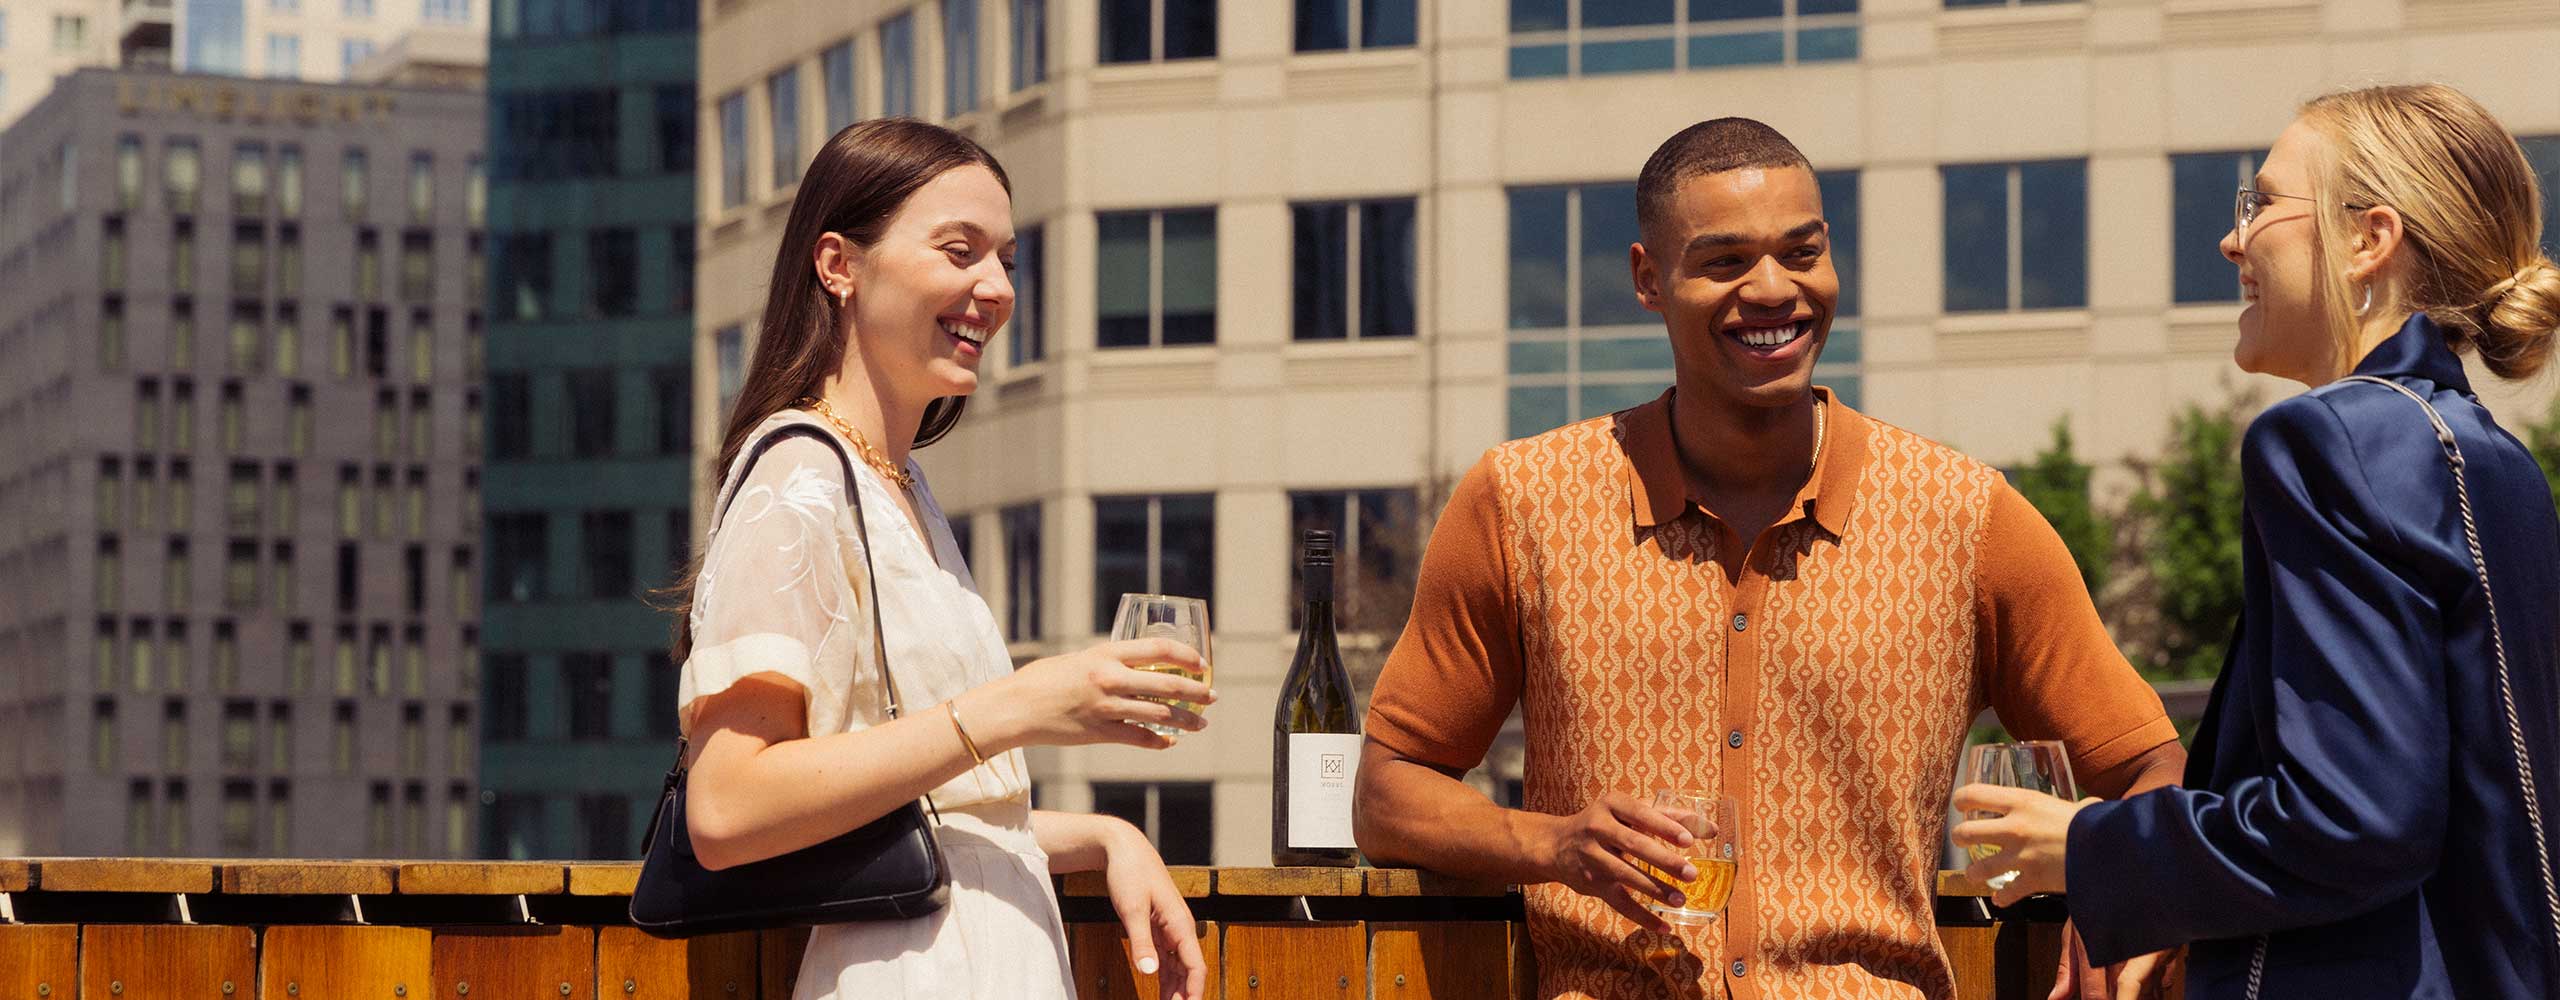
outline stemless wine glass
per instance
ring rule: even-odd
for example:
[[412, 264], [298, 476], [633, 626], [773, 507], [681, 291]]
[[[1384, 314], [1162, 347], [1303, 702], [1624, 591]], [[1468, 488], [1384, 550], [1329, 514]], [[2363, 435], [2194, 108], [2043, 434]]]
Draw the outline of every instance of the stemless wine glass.
[[[1113, 640], [1168, 639], [1188, 645], [1199, 653], [1204, 668], [1196, 673], [1172, 664], [1133, 665], [1136, 670], [1185, 676], [1207, 685], [1212, 677], [1207, 667], [1210, 659], [1211, 632], [1205, 599], [1154, 594], [1123, 594], [1118, 608], [1113, 633]], [[1169, 737], [1177, 737], [1181, 731], [1171, 726], [1134, 722], [1149, 731]], [[1203, 709], [1199, 704], [1169, 700], [1168, 704], [1196, 713]]]
[[1686, 789], [1657, 789], [1651, 802], [1655, 809], [1683, 827], [1694, 838], [1685, 855], [1698, 872], [1695, 878], [1684, 880], [1637, 860], [1637, 868], [1682, 892], [1684, 901], [1678, 906], [1648, 901], [1647, 907], [1668, 921], [1685, 924], [1706, 924], [1718, 920], [1734, 885], [1737, 861], [1735, 810], [1731, 801], [1706, 791]]
[[[2052, 795], [2070, 803], [2079, 798], [2064, 744], [2058, 741], [2041, 740], [2021, 742], [1980, 744], [1967, 749], [1955, 787], [1978, 783], [2026, 789]], [[2001, 852], [1997, 846], [1979, 845], [1968, 848], [1969, 857], [1978, 862]], [[2005, 888], [2019, 873], [2011, 870], [1984, 881], [1994, 891]], [[1963, 818], [1971, 820], [1999, 818], [2000, 813], [1977, 810], [1965, 813]]]

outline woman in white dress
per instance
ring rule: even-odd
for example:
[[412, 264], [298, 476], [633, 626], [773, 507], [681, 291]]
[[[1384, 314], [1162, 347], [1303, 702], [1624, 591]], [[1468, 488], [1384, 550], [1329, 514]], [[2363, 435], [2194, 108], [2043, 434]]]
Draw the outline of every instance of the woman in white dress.
[[[716, 869], [773, 857], [836, 837], [929, 793], [942, 818], [936, 832], [952, 876], [948, 904], [924, 918], [824, 926], [813, 932], [794, 995], [798, 1000], [919, 998], [1064, 999], [1074, 996], [1051, 874], [1102, 869], [1141, 971], [1158, 969], [1164, 997], [1199, 998], [1206, 975], [1191, 915], [1153, 846], [1126, 821], [1030, 809], [1023, 746], [1110, 743], [1162, 749], [1172, 743], [1127, 720], [1200, 730], [1200, 716], [1147, 698], [1210, 703], [1215, 694], [1193, 680], [1130, 668], [1144, 663], [1200, 664], [1196, 651], [1165, 641], [1110, 643], [1013, 669], [994, 621], [910, 452], [948, 433], [977, 382], [981, 356], [1014, 307], [1009, 183], [994, 158], [970, 139], [929, 123], [883, 119], [844, 129], [819, 152], [803, 179], [777, 256], [757, 349], [722, 438], [720, 513], [678, 629], [679, 719], [693, 749], [686, 821], [701, 862]], [[843, 463], [822, 440], [780, 440], [746, 468], [751, 444], [794, 422], [837, 435], [854, 462], [871, 547], [866, 554], [846, 501]], [[892, 721], [872, 636], [865, 556], [876, 574], [881, 625], [902, 711]]]

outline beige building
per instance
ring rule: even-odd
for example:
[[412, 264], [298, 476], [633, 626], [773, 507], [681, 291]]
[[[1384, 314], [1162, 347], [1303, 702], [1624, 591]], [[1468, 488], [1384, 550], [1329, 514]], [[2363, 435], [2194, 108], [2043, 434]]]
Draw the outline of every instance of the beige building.
[[[1657, 143], [1687, 123], [1729, 113], [1763, 118], [1793, 137], [1818, 165], [1852, 289], [1821, 376], [1864, 410], [2004, 465], [2023, 461], [2067, 418], [2085, 455], [2103, 460], [2157, 449], [2176, 407], [2248, 386], [2228, 362], [2238, 288], [2210, 245], [2227, 227], [2233, 190], [2303, 98], [2351, 82], [2434, 79], [2465, 87], [2531, 143], [2549, 186], [2560, 175], [2560, 11], [2554, 0], [2128, 0], [1943, 7], [1927, 0], [1742, 0], [1713, 7], [1662, 0], [1333, 0], [1332, 4], [1194, 0], [722, 0], [703, 9], [696, 437], [705, 448], [753, 345], [763, 286], [800, 163], [841, 124], [899, 112], [949, 121], [989, 144], [1011, 171], [1024, 243], [1021, 310], [995, 346], [961, 432], [922, 455], [938, 494], [965, 531], [977, 580], [1025, 658], [1092, 642], [1113, 594], [1157, 588], [1212, 598], [1220, 702], [1210, 731], [1167, 753], [1085, 748], [1035, 754], [1042, 805], [1115, 810], [1149, 825], [1177, 861], [1266, 862], [1271, 708], [1292, 644], [1291, 527], [1354, 520], [1373, 571], [1410, 561], [1422, 512], [1492, 443], [1651, 398], [1669, 379], [1659, 325], [1633, 306], [1624, 268], [1634, 174]], [[2489, 393], [2510, 426], [2539, 416], [2552, 387]]]

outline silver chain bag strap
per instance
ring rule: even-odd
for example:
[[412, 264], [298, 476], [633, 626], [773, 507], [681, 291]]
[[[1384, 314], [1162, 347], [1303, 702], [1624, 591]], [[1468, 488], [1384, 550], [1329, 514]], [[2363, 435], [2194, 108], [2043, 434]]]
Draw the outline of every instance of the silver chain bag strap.
[[[2481, 589], [2488, 619], [2498, 692], [2518, 771], [2522, 800], [2539, 865], [2537, 871], [2554, 935], [2554, 948], [2560, 948], [2560, 887], [2555, 884], [2528, 748], [2516, 706], [2495, 601], [2464, 476], [2465, 460], [2450, 428], [2425, 397], [2395, 381], [2357, 374], [2340, 380], [2366, 382], [2386, 387], [2419, 404], [2433, 426], [2452, 473], [2466, 545]], [[2261, 934], [2255, 944], [2247, 987], [2248, 1000], [2259, 999], [2269, 937]]]

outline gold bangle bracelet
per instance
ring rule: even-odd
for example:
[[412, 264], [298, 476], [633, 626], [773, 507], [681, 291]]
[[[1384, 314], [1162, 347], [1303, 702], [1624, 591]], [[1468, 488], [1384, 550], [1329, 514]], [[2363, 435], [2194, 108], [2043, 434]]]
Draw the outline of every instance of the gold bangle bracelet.
[[945, 703], [946, 712], [951, 721], [953, 729], [970, 755], [975, 759], [977, 767], [987, 765], [988, 760], [975, 743], [957, 713], [956, 700]]

